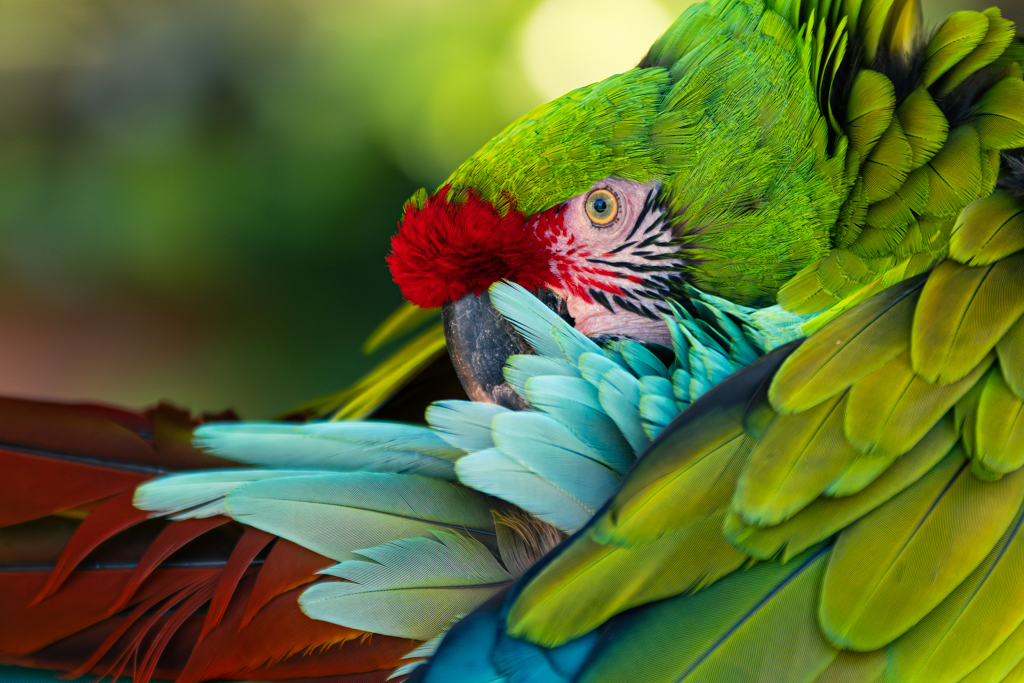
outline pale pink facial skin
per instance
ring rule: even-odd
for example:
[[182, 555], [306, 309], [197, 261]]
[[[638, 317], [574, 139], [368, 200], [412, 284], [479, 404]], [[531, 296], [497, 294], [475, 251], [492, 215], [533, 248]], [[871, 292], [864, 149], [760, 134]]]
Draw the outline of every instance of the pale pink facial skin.
[[[615, 253], [609, 253], [628, 242], [642, 242], [644, 229], [659, 219], [662, 209], [652, 209], [643, 219], [643, 224], [634, 231], [634, 226], [650, 193], [662, 185], [657, 180], [644, 183], [613, 178], [596, 182], [588, 191], [569, 199], [563, 212], [565, 230], [556, 236], [552, 246], [557, 258], [551, 265], [561, 286], [551, 286], [552, 290], [566, 300], [568, 311], [574, 320], [576, 329], [586, 335], [620, 335], [671, 346], [671, 341], [666, 324], [662, 319], [654, 320], [624, 309], [614, 302], [612, 292], [629, 290], [640, 287], [639, 274], [617, 266], [611, 274], [612, 267], [594, 264], [594, 259], [618, 263], [650, 264], [651, 260], [630, 253], [636, 247], [623, 249]], [[598, 189], [607, 189], [618, 199], [618, 213], [611, 225], [597, 228], [587, 215], [585, 204], [590, 193]], [[605, 291], [614, 311], [609, 310], [586, 293], [593, 288]], [[674, 249], [653, 243], [641, 249], [646, 253], [673, 253]]]

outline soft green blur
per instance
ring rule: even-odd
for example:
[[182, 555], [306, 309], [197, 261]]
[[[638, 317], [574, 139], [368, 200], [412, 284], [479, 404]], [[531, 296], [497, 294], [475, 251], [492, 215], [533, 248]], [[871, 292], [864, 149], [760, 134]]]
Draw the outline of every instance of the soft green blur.
[[[455, 165], [516, 116], [561, 91], [628, 67], [689, 0], [374, 0], [0, 0], [0, 393], [39, 397], [90, 398], [141, 406], [164, 397], [201, 411], [234, 407], [247, 417], [267, 417], [351, 382], [373, 362], [359, 351], [363, 339], [401, 300], [383, 261], [404, 200], [419, 186], [435, 187]], [[931, 19], [954, 6], [925, 0]], [[1011, 18], [1024, 18], [1018, 3], [1003, 7]]]

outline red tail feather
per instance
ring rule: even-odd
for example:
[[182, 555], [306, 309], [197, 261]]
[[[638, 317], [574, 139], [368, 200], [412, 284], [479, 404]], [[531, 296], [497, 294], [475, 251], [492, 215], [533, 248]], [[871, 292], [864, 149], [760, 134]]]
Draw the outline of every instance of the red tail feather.
[[211, 600], [206, 619], [199, 637], [200, 641], [215, 627], [219, 624], [243, 575], [257, 555], [274, 539], [273, 535], [252, 527], [246, 529], [231, 555], [224, 569], [215, 592]]
[[93, 670], [104, 657], [141, 618], [166, 600], [165, 608], [169, 609], [182, 598], [188, 595], [188, 589], [212, 575], [212, 571], [207, 570], [206, 574], [195, 579], [169, 584], [162, 590], [155, 592], [145, 600], [141, 602], [126, 616], [116, 626], [94, 651], [92, 655], [69, 673], [68, 678], [74, 678], [83, 675]]
[[257, 577], [256, 583], [241, 621], [241, 626], [245, 627], [261, 609], [274, 598], [285, 592], [316, 580], [316, 573], [333, 565], [334, 561], [285, 539], [278, 539], [271, 551]]
[[171, 471], [240, 466], [196, 451], [189, 442], [196, 420], [167, 404], [139, 414], [105, 406], [52, 404], [0, 398], [0, 471], [4, 475], [5, 492], [0, 508], [0, 661], [70, 671], [70, 675], [131, 673], [139, 683], [155, 678], [176, 678], [182, 683], [192, 683], [213, 678], [308, 679], [330, 677], [332, 683], [376, 683], [383, 680], [417, 642], [365, 633], [310, 619], [299, 610], [297, 596], [333, 561], [287, 541], [219, 517], [172, 522], [147, 520], [148, 514], [131, 506], [134, 489], [143, 480]]
[[222, 621], [196, 649], [191, 660], [179, 678], [177, 683], [192, 683], [213, 678], [231, 678], [270, 679], [333, 675], [393, 668], [400, 665], [400, 659], [419, 643], [411, 640], [369, 634], [305, 617], [298, 608], [297, 598], [305, 588], [293, 589], [274, 598], [244, 627], [240, 626], [244, 603], [255, 582], [251, 576], [239, 586], [238, 597]]
[[216, 516], [211, 518], [185, 520], [168, 525], [152, 543], [138, 563], [133, 573], [113, 607], [113, 611], [123, 609], [141, 584], [156, 567], [170, 555], [201, 535], [230, 521], [228, 517]]
[[93, 511], [82, 523], [65, 547], [46, 584], [32, 604], [36, 604], [56, 591], [70, 574], [88, 554], [95, 550], [100, 544], [120, 532], [145, 520], [148, 516], [147, 512], [137, 509], [132, 504], [133, 490], [129, 489], [108, 500]]
[[[38, 604], [30, 605], [32, 598], [39, 593], [50, 573], [49, 569], [0, 572], [0, 612], [5, 616], [0, 622], [0, 655], [28, 655], [58, 640], [73, 634], [107, 618], [113, 597], [120, 592], [131, 571], [122, 569], [81, 570], [73, 572], [59, 591]], [[141, 601], [172, 583], [182, 586], [217, 570], [204, 568], [200, 569], [168, 569], [155, 572], [136, 593], [133, 601]]]

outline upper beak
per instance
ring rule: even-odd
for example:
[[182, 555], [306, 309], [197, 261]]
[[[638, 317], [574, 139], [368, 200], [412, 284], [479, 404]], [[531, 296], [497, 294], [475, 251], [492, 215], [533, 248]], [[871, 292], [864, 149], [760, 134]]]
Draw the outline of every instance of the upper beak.
[[514, 328], [491, 304], [487, 291], [477, 295], [470, 293], [458, 300], [444, 304], [442, 308], [442, 317], [447, 346], [456, 372], [470, 399], [504, 406], [518, 411], [527, 408], [525, 400], [518, 395], [504, 378], [503, 369], [508, 358], [513, 355], [534, 353], [532, 348]]

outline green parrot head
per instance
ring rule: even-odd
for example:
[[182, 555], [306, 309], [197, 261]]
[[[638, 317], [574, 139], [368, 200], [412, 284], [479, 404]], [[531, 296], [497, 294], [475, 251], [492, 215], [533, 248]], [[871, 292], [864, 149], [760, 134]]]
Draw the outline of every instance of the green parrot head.
[[652, 48], [637, 67], [543, 104], [507, 127], [458, 168], [433, 196], [420, 191], [406, 206], [388, 263], [407, 300], [422, 307], [439, 306], [481, 293], [503, 278], [535, 291], [545, 289], [555, 294], [579, 331], [593, 337], [617, 336], [664, 343], [669, 338], [662, 316], [670, 311], [667, 301], [686, 297], [686, 284], [745, 305], [772, 305], [779, 288], [804, 266], [828, 253], [831, 232], [847, 190], [843, 165], [845, 139], [829, 126], [815, 78], [805, 59], [808, 38], [757, 0], [725, 0], [691, 7]]

